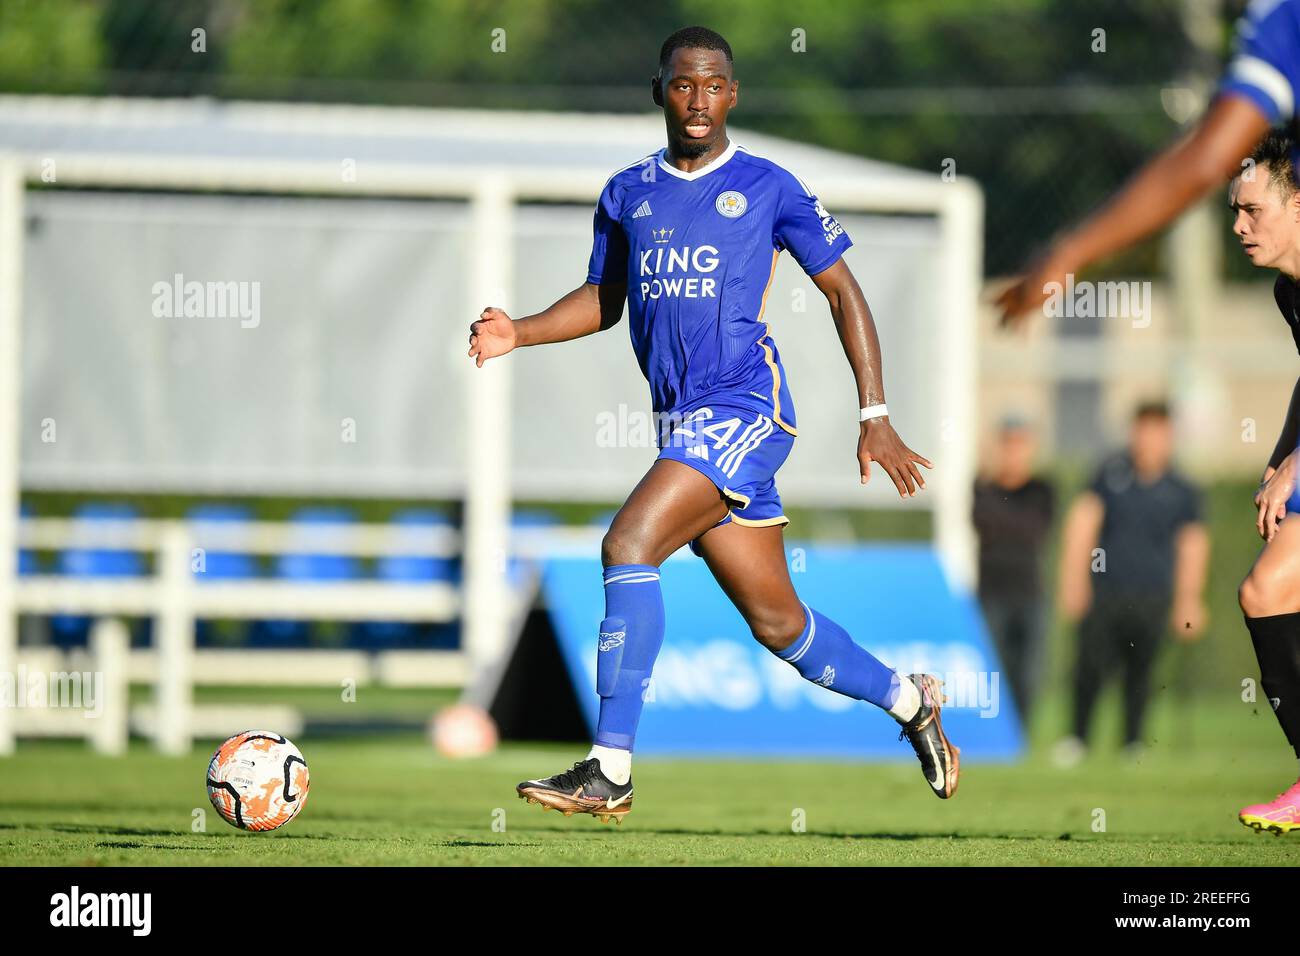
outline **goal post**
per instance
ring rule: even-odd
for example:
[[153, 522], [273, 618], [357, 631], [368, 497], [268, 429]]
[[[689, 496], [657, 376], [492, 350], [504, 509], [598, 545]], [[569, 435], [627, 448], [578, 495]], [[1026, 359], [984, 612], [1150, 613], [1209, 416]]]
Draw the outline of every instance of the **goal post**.
[[[0, 675], [16, 673], [17, 619], [14, 596], [17, 574], [17, 523], [19, 511], [19, 478], [21, 363], [20, 333], [21, 325], [23, 232], [26, 177], [21, 160], [16, 155], [0, 153]], [[0, 707], [0, 755], [12, 754], [16, 741], [11, 711]]]

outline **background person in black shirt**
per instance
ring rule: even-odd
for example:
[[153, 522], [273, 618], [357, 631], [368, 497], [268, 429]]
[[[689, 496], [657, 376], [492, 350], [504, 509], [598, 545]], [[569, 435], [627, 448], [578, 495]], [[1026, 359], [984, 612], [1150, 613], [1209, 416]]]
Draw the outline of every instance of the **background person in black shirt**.
[[1123, 665], [1124, 743], [1131, 754], [1140, 748], [1152, 668], [1166, 628], [1172, 624], [1179, 640], [1195, 640], [1207, 622], [1203, 594], [1209, 555], [1208, 534], [1202, 521], [1200, 495], [1192, 483], [1171, 467], [1173, 431], [1168, 408], [1162, 401], [1139, 405], [1131, 427], [1128, 449], [1103, 461], [1089, 485], [1070, 508], [1063, 535], [1059, 589], [1062, 612], [1069, 622], [1078, 622], [1078, 651], [1074, 677], [1073, 735], [1058, 743], [1054, 756], [1059, 764], [1070, 765], [1082, 758], [1096, 700], [1114, 669]]
[[1003, 686], [1009, 686], [1024, 723], [1027, 727], [1042, 677], [1047, 615], [1040, 574], [1042, 549], [1053, 518], [1054, 492], [1049, 484], [1031, 473], [1037, 444], [1031, 426], [1019, 416], [1007, 416], [999, 426], [993, 470], [975, 481], [973, 521], [979, 540], [979, 600], [1005, 676]]

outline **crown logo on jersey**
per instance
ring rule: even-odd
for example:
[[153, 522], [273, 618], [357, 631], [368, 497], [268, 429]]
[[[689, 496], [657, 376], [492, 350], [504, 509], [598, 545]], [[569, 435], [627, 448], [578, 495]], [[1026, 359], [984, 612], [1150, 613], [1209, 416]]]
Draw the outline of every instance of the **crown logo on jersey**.
[[652, 229], [651, 233], [655, 243], [662, 244], [668, 243], [671, 239], [674, 232], [674, 228], [662, 227], [658, 229]]

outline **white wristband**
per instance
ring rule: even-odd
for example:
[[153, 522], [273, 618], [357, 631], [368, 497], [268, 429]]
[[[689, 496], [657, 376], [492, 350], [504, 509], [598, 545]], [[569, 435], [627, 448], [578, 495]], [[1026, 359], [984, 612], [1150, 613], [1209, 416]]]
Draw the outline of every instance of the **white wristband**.
[[859, 421], [864, 422], [870, 419], [885, 417], [889, 414], [886, 404], [883, 403], [872, 406], [861, 408]]

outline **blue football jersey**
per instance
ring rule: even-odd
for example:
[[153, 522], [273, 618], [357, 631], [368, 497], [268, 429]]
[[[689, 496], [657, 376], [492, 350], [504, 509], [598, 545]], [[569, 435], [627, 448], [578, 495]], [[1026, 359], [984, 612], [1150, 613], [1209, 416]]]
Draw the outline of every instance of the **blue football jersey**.
[[1220, 92], [1242, 96], [1254, 103], [1274, 126], [1293, 123], [1296, 111], [1296, 91], [1300, 89], [1300, 0], [1252, 0], [1236, 27], [1236, 46], [1220, 87]]
[[832, 266], [852, 244], [842, 228], [797, 176], [731, 143], [715, 161], [693, 173], [684, 173], [668, 163], [663, 150], [615, 173], [603, 188], [594, 217], [594, 239], [587, 280], [590, 284], [627, 283], [630, 338], [639, 364], [650, 386], [654, 411], [672, 415], [710, 401], [744, 402], [762, 412], [791, 434], [795, 434], [795, 415], [778, 350], [762, 315], [779, 253], [787, 249], [810, 277]]

